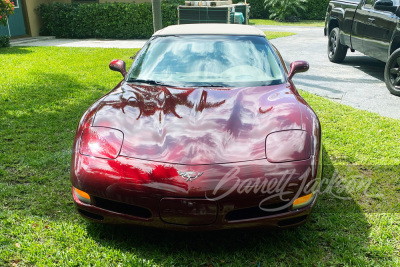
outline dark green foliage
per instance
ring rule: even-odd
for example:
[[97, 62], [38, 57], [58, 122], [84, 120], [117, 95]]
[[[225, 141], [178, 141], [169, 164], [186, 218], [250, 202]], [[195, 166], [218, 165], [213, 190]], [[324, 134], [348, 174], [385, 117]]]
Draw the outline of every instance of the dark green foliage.
[[0, 36], [0, 48], [3, 47], [8, 47], [9, 45], [9, 36]]
[[[299, 18], [305, 20], [315, 20], [324, 19], [329, 0], [308, 0], [304, 5], [306, 9], [303, 11], [299, 10]], [[272, 13], [270, 9], [264, 7], [264, 0], [248, 0], [247, 3], [249, 3], [251, 7], [250, 10], [250, 18], [255, 19], [265, 19], [269, 18], [270, 14]], [[288, 16], [293, 16], [296, 14], [291, 14]], [[237, 2], [241, 2], [240, 0], [236, 0]]]
[[[38, 8], [43, 24], [40, 33], [42, 35], [53, 35], [59, 38], [109, 38], [124, 39], [149, 38], [153, 33], [152, 10], [151, 3], [116, 3], [94, 4], [69, 4], [53, 3], [51, 4], [43, 4]], [[162, 2], [163, 26], [166, 26], [177, 23], [177, 7], [179, 2], [175, 0], [170, 0]]]
[[[41, 35], [52, 35], [61, 38], [111, 38], [122, 39], [149, 38], [153, 32], [152, 12], [151, 3], [142, 3], [138, 4], [130, 3], [81, 4], [76, 3], [70, 4], [53, 3], [51, 4], [42, 4], [38, 9], [43, 22], [41, 30]], [[323, 19], [329, 0], [309, 0], [305, 5], [306, 11], [300, 13], [299, 18], [304, 19]], [[177, 5], [184, 4], [184, 0], [164, 0], [162, 3], [163, 26], [177, 24], [178, 18]], [[269, 9], [264, 8], [264, 0], [246, 0], [250, 7], [250, 18], [255, 19], [268, 19], [271, 13]], [[233, 0], [234, 3], [245, 2], [241, 0]]]
[[265, 19], [269, 17], [269, 13], [268, 9], [265, 9], [264, 6], [264, 0], [249, 0], [248, 2], [250, 5], [250, 18], [254, 18]]
[[[250, 6], [250, 11], [249, 15], [251, 19], [265, 19], [269, 17], [269, 13], [267, 9], [264, 8], [264, 0], [247, 0], [247, 4], [251, 5]], [[245, 1], [243, 0], [234, 0], [231, 2], [236, 3], [240, 3]]]
[[269, 18], [281, 21], [291, 21], [294, 19], [290, 17], [301, 15], [300, 14], [300, 11], [306, 11], [306, 8], [307, 0], [264, 0], [265, 8], [269, 10], [270, 14]]
[[326, 11], [328, 6], [329, 0], [308, 0], [306, 6], [306, 11], [301, 13], [300, 18], [306, 20], [317, 20], [324, 19], [326, 14]]

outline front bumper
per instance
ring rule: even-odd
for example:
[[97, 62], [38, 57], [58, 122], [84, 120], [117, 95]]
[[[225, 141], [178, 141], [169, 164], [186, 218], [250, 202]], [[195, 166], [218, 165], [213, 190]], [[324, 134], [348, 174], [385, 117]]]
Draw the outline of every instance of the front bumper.
[[[305, 223], [317, 199], [316, 188], [321, 176], [321, 160], [312, 157], [308, 160], [276, 164], [270, 163], [265, 159], [246, 162], [208, 165], [183, 165], [154, 162], [122, 157], [112, 160], [83, 156], [78, 153], [73, 155], [73, 163], [71, 173], [71, 180], [73, 187], [86, 192], [91, 200], [84, 199], [73, 189], [74, 201], [79, 213], [87, 219], [98, 222], [113, 224], [129, 224], [178, 230], [211, 230], [254, 227], [285, 228], [296, 226]], [[309, 201], [299, 208], [293, 207], [294, 200], [309, 193], [314, 193]], [[192, 181], [188, 181], [180, 175], [189, 171], [201, 175]]]

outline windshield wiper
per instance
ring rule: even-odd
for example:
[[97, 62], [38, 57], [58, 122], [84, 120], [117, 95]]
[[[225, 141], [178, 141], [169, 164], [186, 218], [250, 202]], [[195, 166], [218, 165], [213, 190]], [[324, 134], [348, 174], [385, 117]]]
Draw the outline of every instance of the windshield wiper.
[[201, 87], [227, 87], [224, 85], [210, 84], [201, 84]]
[[168, 86], [172, 86], [167, 84], [166, 84], [162, 82], [153, 80], [137, 79], [128, 79], [127, 83], [128, 82], [143, 83], [153, 85]]

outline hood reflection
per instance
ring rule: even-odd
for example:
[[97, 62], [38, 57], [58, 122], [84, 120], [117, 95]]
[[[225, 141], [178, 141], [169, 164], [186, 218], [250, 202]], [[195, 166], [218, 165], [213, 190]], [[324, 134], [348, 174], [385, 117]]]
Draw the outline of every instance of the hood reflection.
[[287, 129], [301, 129], [301, 116], [298, 97], [285, 85], [228, 89], [202, 88], [173, 88], [162, 86], [150, 86], [125, 84], [112, 92], [101, 102], [96, 115], [94, 126], [101, 126], [119, 129], [124, 133], [124, 142], [120, 155], [142, 159], [164, 162], [187, 164], [204, 164], [234, 162], [265, 158], [265, 138], [270, 132]]
[[[194, 108], [194, 103], [188, 99], [189, 95], [196, 89], [179, 89], [179, 91], [175, 93], [171, 93], [172, 89], [162, 86], [153, 86], [143, 87], [131, 85], [127, 85], [131, 88], [130, 92], [123, 93], [119, 95], [119, 99], [117, 100], [110, 99], [109, 102], [103, 104], [110, 105], [114, 108], [121, 109], [125, 113], [125, 106], [135, 107], [139, 109], [139, 116], [135, 119], [139, 120], [141, 116], [152, 116], [158, 113], [159, 122], [161, 123], [163, 115], [172, 114], [179, 119], [183, 117], [176, 112], [177, 106], [184, 106], [190, 108]], [[208, 91], [202, 91], [201, 97], [199, 102], [196, 106], [196, 111], [202, 111], [205, 109], [217, 107], [223, 104], [225, 100], [217, 102], [207, 102]]]

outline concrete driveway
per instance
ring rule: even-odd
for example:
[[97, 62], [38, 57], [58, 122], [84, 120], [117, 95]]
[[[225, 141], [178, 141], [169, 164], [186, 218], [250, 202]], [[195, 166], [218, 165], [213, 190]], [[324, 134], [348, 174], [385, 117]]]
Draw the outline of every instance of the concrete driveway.
[[16, 39], [10, 40], [11, 46], [47, 46], [70, 47], [87, 47], [110, 48], [140, 48], [148, 41], [139, 39], [135, 40], [123, 40], [101, 39], [57, 39], [53, 36], [39, 36], [37, 37], [26, 38]]
[[323, 28], [319, 27], [297, 27], [275, 26], [256, 26], [265, 31], [285, 31], [299, 33], [296, 35], [288, 37], [275, 39], [271, 41], [278, 49], [289, 67], [291, 61], [300, 60], [307, 60], [310, 64], [310, 68], [309, 72], [297, 74], [294, 78], [297, 88], [325, 97], [356, 108], [366, 110], [377, 113], [384, 116], [400, 119], [400, 97], [391, 95], [387, 89], [384, 82], [384, 71], [385, 63], [363, 55], [357, 52], [353, 53], [349, 51], [344, 61], [339, 64], [331, 63], [328, 59], [326, 50], [328, 39], [323, 34]]

